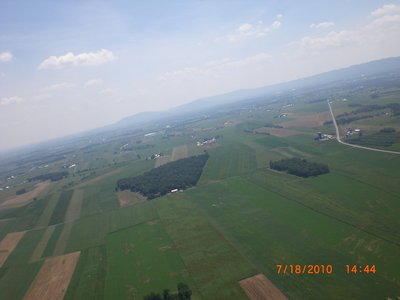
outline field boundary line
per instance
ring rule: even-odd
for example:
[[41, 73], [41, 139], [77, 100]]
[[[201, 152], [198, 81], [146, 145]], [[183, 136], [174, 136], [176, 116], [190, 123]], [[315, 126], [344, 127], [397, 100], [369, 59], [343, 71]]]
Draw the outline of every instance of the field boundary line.
[[151, 218], [151, 219], [143, 221], [140, 222], [132, 225], [127, 226], [122, 228], [107, 232], [107, 236], [109, 234], [113, 234], [121, 231], [126, 230], [130, 228], [135, 227], [135, 226], [144, 224], [148, 222], [150, 222], [158, 219], [156, 218]]

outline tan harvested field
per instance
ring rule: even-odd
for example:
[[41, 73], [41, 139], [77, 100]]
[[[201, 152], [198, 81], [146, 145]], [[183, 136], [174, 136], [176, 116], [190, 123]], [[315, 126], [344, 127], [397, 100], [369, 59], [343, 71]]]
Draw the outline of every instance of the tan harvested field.
[[131, 192], [128, 190], [123, 190], [125, 191], [120, 191], [116, 193], [120, 207], [124, 207], [133, 205], [139, 203], [144, 202], [147, 198], [143, 196], [139, 193]]
[[162, 156], [158, 158], [157, 157], [155, 164], [155, 166], [156, 168], [160, 166], [169, 162], [170, 162], [170, 156]]
[[289, 129], [283, 128], [273, 128], [265, 127], [262, 127], [255, 129], [254, 132], [259, 133], [268, 133], [272, 135], [280, 137], [284, 137], [301, 134], [301, 132]]
[[294, 114], [291, 116], [296, 118], [296, 119], [281, 123], [283, 126], [288, 128], [291, 127], [302, 127], [311, 128], [315, 127], [322, 126], [324, 122], [329, 121], [332, 119], [332, 118], [329, 111], [325, 111], [327, 112], [311, 113], [303, 114], [297, 113], [299, 114]]
[[8, 233], [1, 241], [0, 244], [0, 267], [2, 267], [4, 263], [15, 248], [24, 235], [25, 231], [21, 232]]
[[254, 300], [281, 300], [288, 299], [273, 283], [262, 274], [259, 274], [254, 276], [240, 281], [239, 284], [243, 288], [249, 299]]
[[171, 161], [175, 161], [180, 159], [188, 157], [188, 150], [187, 145], [180, 145], [182, 146], [174, 147], [174, 148], [172, 152], [171, 159]]
[[30, 259], [30, 262], [34, 262], [40, 259], [47, 245], [47, 244], [55, 229], [55, 225], [54, 225], [47, 227], [46, 230], [40, 240], [36, 246], [34, 251]]
[[63, 299], [73, 274], [81, 252], [74, 252], [65, 255], [49, 258], [45, 261], [32, 283], [24, 297], [27, 300], [59, 300]]
[[26, 193], [20, 195], [14, 196], [10, 199], [6, 199], [0, 206], [0, 208], [10, 208], [19, 207], [27, 204], [33, 200], [33, 198], [37, 197], [44, 189], [50, 185], [50, 181], [44, 181], [46, 182], [41, 182], [37, 184], [36, 184], [34, 189]]
[[69, 222], [64, 224], [64, 227], [60, 235], [55, 247], [53, 255], [59, 255], [63, 254], [68, 240], [72, 230], [73, 222]]
[[66, 222], [72, 221], [78, 219], [80, 216], [81, 210], [81, 206], [83, 199], [83, 192], [85, 192], [81, 189], [74, 189], [74, 191], [65, 215], [64, 220]]

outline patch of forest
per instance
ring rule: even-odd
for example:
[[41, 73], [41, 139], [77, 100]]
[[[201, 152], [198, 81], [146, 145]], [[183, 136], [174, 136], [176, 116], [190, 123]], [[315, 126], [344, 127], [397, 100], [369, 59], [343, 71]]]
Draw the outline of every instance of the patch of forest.
[[295, 157], [295, 158], [284, 159], [277, 161], [270, 161], [270, 168], [279, 171], [283, 171], [287, 173], [301, 177], [306, 177], [317, 176], [323, 174], [329, 173], [329, 167], [324, 164], [313, 162], [308, 161], [305, 159]]
[[128, 189], [134, 192], [138, 192], [150, 199], [167, 194], [173, 190], [178, 189], [178, 190], [187, 188], [196, 184], [200, 177], [204, 166], [209, 157], [208, 152], [201, 155], [189, 157], [165, 164], [157, 168], [155, 168], [139, 176], [128, 178], [124, 178], [117, 181], [117, 189], [122, 190], [126, 190]]
[[48, 180], [54, 181], [58, 181], [68, 176], [68, 172], [66, 171], [63, 171], [59, 172], [55, 172], [44, 174], [30, 178], [28, 180], [29, 182], [35, 180], [45, 181]]

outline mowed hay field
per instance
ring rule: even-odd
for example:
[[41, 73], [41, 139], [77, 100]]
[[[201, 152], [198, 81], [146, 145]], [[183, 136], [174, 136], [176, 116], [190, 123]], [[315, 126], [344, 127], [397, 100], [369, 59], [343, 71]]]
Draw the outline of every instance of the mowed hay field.
[[63, 299], [79, 258], [80, 252], [74, 252], [66, 255], [49, 258], [45, 261], [24, 297], [27, 300], [45, 300], [47, 299], [52, 300]]
[[281, 293], [272, 282], [268, 279], [263, 274], [259, 274], [248, 278], [244, 279], [240, 281], [240, 285], [245, 291], [248, 297], [252, 300], [287, 300], [287, 297]]
[[25, 234], [25, 232], [13, 232], [15, 233], [10, 233], [8, 234], [1, 240], [0, 245], [0, 268], [4, 264], [7, 259], [11, 254], [22, 238]]

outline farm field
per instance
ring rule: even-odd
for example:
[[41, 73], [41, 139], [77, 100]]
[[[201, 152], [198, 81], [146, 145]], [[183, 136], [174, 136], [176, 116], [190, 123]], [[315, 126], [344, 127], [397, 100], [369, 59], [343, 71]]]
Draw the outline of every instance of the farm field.
[[[219, 300], [230, 299], [397, 299], [400, 295], [400, 278], [398, 268], [400, 264], [400, 185], [400, 156], [351, 148], [323, 135], [335, 135], [326, 99], [330, 98], [337, 114], [350, 114], [357, 109], [373, 109], [369, 105], [394, 103], [400, 99], [400, 90], [364, 83], [366, 91], [360, 92], [353, 86], [336, 85], [251, 99], [218, 109], [135, 126], [87, 137], [82, 136], [41, 153], [28, 153], [23, 159], [0, 164], [0, 182], [4, 187], [0, 194], [0, 299], [142, 299], [151, 293], [162, 294], [165, 288], [176, 294], [178, 283], [187, 283], [192, 293], [191, 299]], [[142, 175], [148, 171], [164, 184], [168, 180], [153, 172], [171, 162], [183, 165], [182, 159], [202, 154], [208, 158], [199, 170], [200, 179], [180, 190], [169, 187], [163, 196], [154, 191], [155, 198], [150, 200], [142, 194], [119, 190], [118, 180]], [[270, 161], [295, 158], [329, 166], [329, 173], [305, 178], [270, 169]], [[386, 107], [385, 112], [346, 124], [342, 129], [359, 127], [374, 136], [387, 127], [400, 130], [400, 117]], [[289, 271], [295, 265], [314, 266], [325, 270], [328, 265], [332, 268], [330, 273], [306, 274]], [[353, 265], [373, 270], [362, 274], [353, 272]], [[379, 100], [371, 99], [369, 90], [381, 90]], [[400, 142], [387, 146], [377, 145], [386, 149], [400, 149]], [[182, 171], [174, 176], [183, 182], [189, 181]], [[43, 175], [56, 180], [28, 181]], [[283, 274], [278, 265], [289, 266]], [[65, 172], [63, 178], [57, 178], [57, 172]], [[28, 193], [16, 195], [24, 187]], [[193, 171], [196, 165], [189, 165], [188, 169]]]
[[24, 299], [42, 300], [43, 299], [63, 299], [76, 265], [79, 258], [80, 252], [75, 252], [65, 255], [46, 259], [36, 276], [24, 297]]
[[197, 292], [194, 288], [193, 282], [186, 268], [173, 243], [169, 238], [162, 225], [159, 224], [159, 220], [155, 219], [129, 228], [111, 233], [107, 239], [107, 274], [105, 290], [105, 299], [116, 299], [135, 298], [140, 299], [152, 292], [161, 292], [166, 288], [174, 290], [177, 282], [184, 282], [191, 286], [193, 291], [193, 298], [198, 299], [199, 297]]

